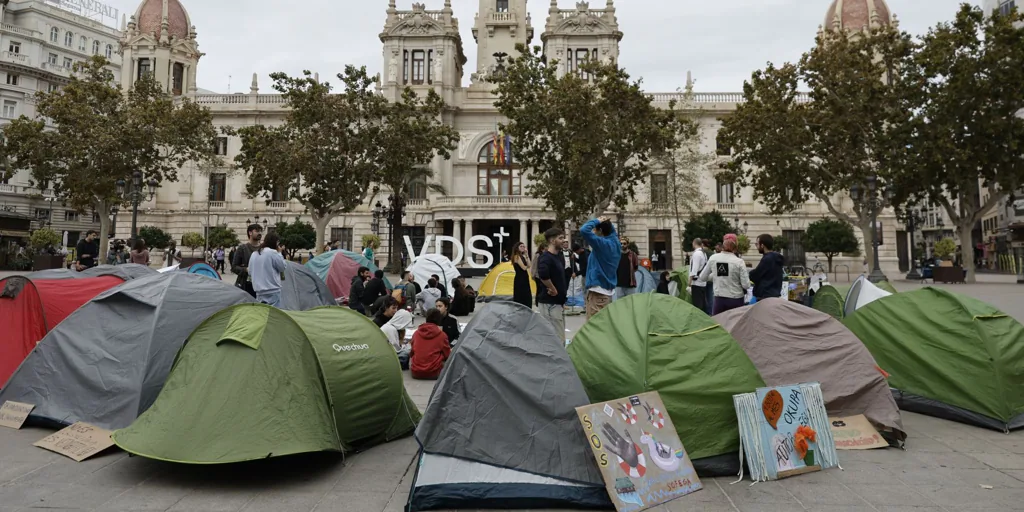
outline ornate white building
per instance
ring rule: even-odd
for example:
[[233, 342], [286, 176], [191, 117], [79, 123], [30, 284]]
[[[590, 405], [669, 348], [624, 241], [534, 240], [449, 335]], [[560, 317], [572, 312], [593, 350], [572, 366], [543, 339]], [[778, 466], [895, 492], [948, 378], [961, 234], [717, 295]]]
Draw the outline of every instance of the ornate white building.
[[[433, 159], [434, 179], [446, 189], [447, 195], [436, 194], [421, 186], [413, 186], [405, 223], [417, 254], [427, 237], [450, 236], [464, 243], [475, 235], [500, 238], [507, 250], [513, 240], [529, 240], [554, 222], [541, 201], [526, 195], [521, 169], [494, 166], [489, 155], [496, 125], [502, 120], [493, 105], [492, 85], [484, 79], [495, 64], [495, 54], [513, 54], [516, 43], [537, 44], [534, 22], [526, 8], [527, 0], [480, 0], [472, 31], [478, 50], [476, 64], [468, 70], [458, 20], [448, 0], [436, 11], [418, 3], [400, 10], [395, 0], [389, 0], [381, 34], [384, 71], [378, 93], [396, 99], [407, 86], [420, 93], [434, 89], [449, 106], [442, 119], [459, 130], [461, 138], [451, 159]], [[145, 0], [123, 28], [120, 40], [123, 67], [122, 82], [126, 87], [143, 72], [152, 71], [171, 94], [188, 96], [212, 110], [217, 126], [240, 126], [281, 123], [287, 111], [283, 98], [277, 94], [261, 94], [255, 75], [249, 93], [213, 94], [196, 89], [195, 77], [202, 53], [198, 50], [196, 29], [179, 0]], [[138, 224], [159, 226], [179, 240], [185, 232], [203, 232], [207, 226], [225, 224], [243, 234], [247, 222], [271, 223], [307, 216], [299, 203], [282, 195], [255, 198], [245, 195], [245, 176], [229, 167], [241, 144], [237, 138], [220, 136], [214, 145], [226, 161], [223, 169], [210, 173], [188, 165], [179, 174], [179, 183], [164, 183], [154, 200], [142, 206]], [[613, 0], [597, 6], [583, 1], [565, 9], [552, 0], [539, 40], [549, 55], [561, 62], [562, 72], [573, 72], [578, 62], [588, 58], [618, 59], [622, 35]], [[790, 244], [791, 264], [814, 263], [814, 255], [805, 255], [799, 241], [808, 223], [830, 214], [824, 204], [814, 201], [785, 216], [772, 216], [753, 197], [753, 192], [715, 178], [720, 170], [712, 166], [701, 177], [708, 210], [716, 209], [752, 234], [784, 235]], [[621, 231], [639, 245], [642, 253], [664, 252], [673, 267], [683, 264], [682, 236], [675, 219], [652, 207], [666, 181], [656, 175], [630, 207], [610, 214], [617, 219]], [[694, 92], [689, 103], [701, 125], [701, 151], [727, 160], [728, 152], [715, 144], [722, 117], [732, 113], [743, 94]], [[823, 25], [847, 28], [862, 23], [887, 23], [891, 16], [883, 0], [834, 0]], [[362, 235], [372, 233], [372, 208], [369, 201], [356, 211], [334, 219], [326, 236], [358, 251]], [[884, 217], [881, 253], [885, 271], [896, 274], [898, 239], [906, 240], [893, 218]], [[685, 98], [683, 93], [651, 93], [658, 106]], [[854, 275], [862, 270], [861, 257], [838, 262], [850, 265]], [[116, 236], [128, 238], [128, 224], [119, 221]], [[837, 195], [835, 203], [849, 208], [850, 199]], [[386, 223], [379, 228], [384, 239], [387, 233]], [[442, 252], [451, 253], [451, 244], [445, 244]], [[470, 74], [469, 86], [464, 85], [465, 74]], [[689, 80], [680, 76], [680, 86]]]

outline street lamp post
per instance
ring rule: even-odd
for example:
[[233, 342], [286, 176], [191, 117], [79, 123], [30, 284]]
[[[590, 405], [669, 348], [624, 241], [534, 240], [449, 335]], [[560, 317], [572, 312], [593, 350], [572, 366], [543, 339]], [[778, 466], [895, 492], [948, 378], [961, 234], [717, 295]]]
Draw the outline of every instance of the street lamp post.
[[868, 206], [870, 220], [872, 224], [871, 234], [872, 238], [871, 242], [873, 250], [872, 270], [868, 278], [870, 282], [877, 283], [888, 280], [880, 268], [877, 218], [879, 211], [888, 205], [895, 195], [891, 189], [878, 190], [877, 176], [872, 175], [867, 178], [865, 185], [855, 184], [850, 190], [850, 196], [855, 202], [859, 202], [862, 198]]
[[910, 233], [910, 249], [911, 269], [905, 278], [908, 280], [920, 280], [924, 277], [918, 270], [918, 260], [914, 257], [915, 243], [915, 231], [925, 220], [922, 212], [915, 208], [908, 210], [907, 215], [908, 226]]
[[152, 200], [155, 196], [157, 187], [160, 185], [156, 180], [151, 178], [146, 184], [146, 191], [143, 190], [142, 174], [139, 170], [132, 173], [132, 181], [129, 188], [125, 180], [121, 179], [116, 182], [117, 190], [118, 195], [124, 200], [129, 201], [132, 207], [132, 217], [131, 238], [133, 241], [137, 239], [137, 223], [138, 207], [144, 198], [148, 201]]
[[394, 270], [392, 267], [393, 259], [393, 250], [396, 245], [393, 239], [393, 234], [394, 225], [399, 222], [404, 215], [405, 199], [400, 195], [391, 194], [388, 198], [389, 206], [385, 207], [379, 200], [375, 205], [373, 214], [378, 232], [380, 227], [379, 222], [380, 219], [385, 219], [388, 226], [388, 234], [387, 238], [389, 243], [387, 269]]

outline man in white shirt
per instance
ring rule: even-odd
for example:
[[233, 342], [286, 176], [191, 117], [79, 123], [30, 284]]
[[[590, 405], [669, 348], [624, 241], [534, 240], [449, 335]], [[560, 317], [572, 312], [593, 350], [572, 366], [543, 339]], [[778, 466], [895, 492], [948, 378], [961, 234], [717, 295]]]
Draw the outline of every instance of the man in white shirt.
[[695, 238], [693, 242], [693, 247], [694, 251], [691, 257], [689, 273], [690, 278], [692, 302], [694, 306], [710, 315], [707, 293], [707, 281], [700, 279], [700, 275], [707, 264], [708, 258], [704, 251], [703, 242], [700, 238]]

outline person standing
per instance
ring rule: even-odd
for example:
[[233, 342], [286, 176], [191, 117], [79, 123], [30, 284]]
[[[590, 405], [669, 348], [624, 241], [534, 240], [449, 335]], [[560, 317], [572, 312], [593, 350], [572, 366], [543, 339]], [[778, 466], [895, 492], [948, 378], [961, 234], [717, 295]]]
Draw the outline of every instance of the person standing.
[[515, 272], [513, 287], [513, 301], [527, 307], [532, 309], [533, 305], [533, 296], [530, 277], [531, 260], [527, 252], [526, 244], [523, 242], [519, 242], [513, 246], [511, 261]]
[[708, 263], [708, 257], [705, 253], [703, 242], [700, 238], [695, 238], [692, 244], [694, 251], [690, 259], [690, 265], [689, 274], [691, 289], [692, 304], [696, 307], [710, 316], [712, 312], [709, 306], [708, 295], [708, 284], [705, 280], [699, 279], [701, 274]]
[[415, 280], [414, 274], [407, 270], [404, 274], [403, 279], [398, 285], [401, 290], [401, 306], [405, 308], [411, 308], [415, 307], [415, 303], [419, 290]]
[[350, 308], [365, 315], [366, 311], [363, 301], [363, 296], [365, 289], [365, 285], [370, 276], [370, 270], [366, 267], [360, 267], [351, 282], [348, 298], [348, 303]]
[[214, 253], [214, 257], [216, 264], [216, 270], [221, 273], [225, 272], [225, 251], [223, 246], [219, 246]]
[[262, 236], [262, 227], [258, 224], [250, 224], [247, 229], [248, 241], [237, 248], [234, 259], [232, 261], [232, 268], [237, 276], [235, 286], [244, 290], [255, 298], [257, 296], [250, 278], [248, 267], [252, 254], [259, 249]]
[[446, 334], [440, 325], [443, 319], [443, 314], [437, 309], [431, 308], [426, 314], [426, 322], [418, 327], [412, 338], [410, 348], [410, 365], [411, 378], [419, 380], [435, 380], [439, 377], [444, 365], [451, 353], [451, 344]]
[[265, 239], [261, 247], [251, 255], [247, 268], [251, 278], [251, 282], [257, 301], [275, 307], [280, 307], [281, 299], [281, 275], [286, 269], [287, 264], [280, 252], [285, 250], [276, 233], [270, 233]]
[[713, 312], [714, 316], [730, 310], [743, 307], [745, 294], [750, 287], [750, 281], [745, 262], [735, 254], [737, 247], [737, 241], [729, 239], [725, 241], [723, 251], [711, 257], [700, 275], [700, 279], [714, 283], [715, 298]]
[[374, 251], [372, 247], [368, 244], [368, 245], [364, 246], [362, 253], [363, 257], [364, 257], [371, 263], [373, 263]]
[[545, 232], [545, 238], [550, 249], [542, 254], [538, 263], [538, 277], [544, 287], [544, 293], [538, 295], [538, 307], [540, 314], [551, 322], [558, 336], [564, 336], [565, 326], [564, 305], [566, 304], [568, 287], [567, 280], [567, 270], [564, 266], [565, 260], [563, 249], [565, 241], [565, 236], [561, 229], [551, 228]]
[[617, 269], [616, 276], [617, 286], [615, 292], [615, 300], [621, 299], [633, 294], [635, 294], [637, 285], [636, 279], [636, 275], [639, 265], [638, 257], [630, 247], [630, 242], [628, 238], [622, 236], [621, 243], [621, 254]]
[[130, 261], [134, 264], [149, 266], [150, 262], [150, 253], [143, 238], [138, 238], [135, 242], [134, 246], [130, 254]]
[[591, 248], [592, 251], [588, 259], [585, 282], [587, 287], [585, 299], [587, 319], [591, 318], [610, 304], [615, 293], [616, 281], [616, 274], [621, 256], [621, 246], [613, 224], [607, 217], [601, 217], [590, 220], [581, 227], [581, 234]]
[[80, 271], [98, 266], [99, 250], [99, 243], [97, 239], [97, 232], [94, 230], [88, 230], [84, 239], [79, 241], [76, 246], [77, 264], [77, 270]]
[[754, 284], [753, 295], [757, 301], [772, 298], [781, 298], [783, 282], [784, 267], [784, 257], [773, 250], [774, 240], [771, 235], [764, 234], [757, 237], [757, 245], [758, 251], [762, 256], [760, 263], [750, 274], [750, 279]]

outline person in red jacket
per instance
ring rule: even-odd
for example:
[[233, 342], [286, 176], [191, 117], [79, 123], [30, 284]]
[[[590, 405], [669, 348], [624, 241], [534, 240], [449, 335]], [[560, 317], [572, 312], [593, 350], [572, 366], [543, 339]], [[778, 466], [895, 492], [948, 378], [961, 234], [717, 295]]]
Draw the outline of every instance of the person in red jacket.
[[414, 379], [423, 380], [434, 380], [438, 378], [443, 368], [444, 363], [451, 354], [451, 348], [449, 344], [447, 335], [442, 331], [443, 314], [435, 308], [428, 311], [426, 317], [426, 323], [420, 325], [413, 336], [411, 344], [410, 365], [411, 375]]

